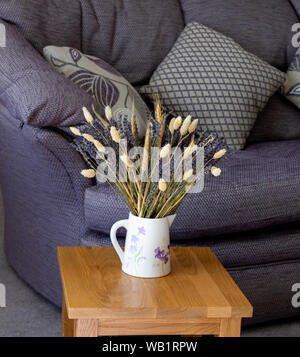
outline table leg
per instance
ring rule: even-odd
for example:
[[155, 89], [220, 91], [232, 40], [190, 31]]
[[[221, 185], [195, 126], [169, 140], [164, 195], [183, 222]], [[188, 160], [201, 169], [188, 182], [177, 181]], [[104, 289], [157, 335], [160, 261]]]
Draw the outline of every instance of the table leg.
[[220, 328], [219, 337], [240, 337], [241, 325], [241, 318], [228, 318], [226, 319], [221, 319]]
[[70, 319], [69, 318], [67, 312], [65, 300], [64, 296], [63, 298], [62, 311], [62, 336], [65, 337], [73, 337], [74, 333], [74, 320]]
[[77, 319], [76, 321], [75, 319], [74, 332], [74, 337], [97, 337], [98, 335], [98, 320], [94, 319]]

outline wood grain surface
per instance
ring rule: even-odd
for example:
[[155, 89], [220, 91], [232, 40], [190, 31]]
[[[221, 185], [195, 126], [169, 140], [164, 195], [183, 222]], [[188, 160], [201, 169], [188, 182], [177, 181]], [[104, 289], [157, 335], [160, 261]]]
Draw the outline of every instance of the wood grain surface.
[[[252, 306], [240, 290], [214, 254], [210, 248], [192, 247], [171, 247], [171, 255], [172, 273], [166, 277], [150, 279], [132, 277], [122, 272], [120, 262], [117, 255], [112, 247], [58, 247], [58, 256], [63, 286], [67, 314], [69, 319], [127, 319], [132, 316], [136, 319], [163, 319], [171, 320], [178, 319], [223, 318], [223, 319], [248, 317], [252, 317]], [[106, 325], [106, 329], [114, 327]]]

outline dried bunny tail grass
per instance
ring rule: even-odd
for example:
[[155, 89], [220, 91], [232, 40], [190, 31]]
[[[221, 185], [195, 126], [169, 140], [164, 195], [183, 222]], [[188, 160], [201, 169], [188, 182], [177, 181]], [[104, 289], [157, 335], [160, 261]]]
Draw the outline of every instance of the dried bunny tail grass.
[[191, 117], [189, 114], [184, 121], [181, 127], [180, 132], [181, 136], [183, 136], [187, 133], [189, 128], [191, 124]]
[[177, 118], [173, 117], [170, 122], [169, 125], [169, 130], [172, 135], [173, 135], [174, 131], [174, 123], [176, 119]]
[[84, 133], [84, 134], [81, 135], [88, 141], [93, 143], [95, 140], [95, 139], [92, 135]]
[[[108, 181], [134, 214], [141, 217], [154, 218], [160, 218], [174, 213], [182, 201], [192, 188], [196, 179], [196, 173], [193, 168], [194, 158], [208, 146], [204, 169], [206, 174], [210, 173], [214, 176], [220, 176], [221, 170], [217, 165], [218, 160], [226, 154], [225, 144], [218, 137], [208, 133], [196, 133], [199, 121], [188, 116], [184, 119], [179, 116], [169, 118], [157, 94], [154, 98], [154, 118], [150, 117], [144, 139], [143, 157], [138, 156], [138, 161], [141, 165], [138, 174], [135, 170], [136, 162], [128, 155], [127, 140], [129, 138], [129, 144], [139, 146], [140, 141], [137, 122], [135, 115], [135, 103], [132, 102], [131, 122], [120, 122], [114, 118], [114, 113], [109, 105], [105, 109], [105, 115], [100, 116], [92, 105], [90, 112], [86, 107], [82, 108], [86, 122], [96, 131], [87, 132], [82, 134], [76, 127], [70, 127], [70, 131], [75, 135], [82, 136], [86, 141], [79, 140], [75, 142], [80, 152], [89, 166], [90, 170], [82, 170], [81, 173], [84, 177], [92, 179], [98, 175], [97, 168], [98, 161], [94, 158], [96, 150], [103, 153], [109, 149], [103, 145], [116, 145], [111, 142], [118, 143], [118, 152], [119, 164], [127, 169], [127, 174], [132, 173], [137, 180], [123, 182], [115, 176], [114, 180]], [[174, 164], [172, 167], [170, 179], [164, 178], [163, 169], [164, 160], [173, 160], [173, 150], [180, 148], [180, 152], [180, 183], [175, 182], [179, 171]], [[152, 168], [151, 153], [159, 145], [159, 158], [156, 166]], [[159, 181], [152, 181], [152, 169], [158, 169]], [[184, 159], [190, 160], [191, 165], [182, 167], [182, 163]], [[91, 146], [88, 142], [94, 143]], [[101, 155], [106, 160], [105, 155]], [[181, 151], [183, 147], [185, 152]]]
[[82, 170], [81, 173], [81, 175], [87, 178], [94, 178], [96, 175], [96, 171], [92, 169], [85, 169], [87, 170]]
[[82, 108], [85, 119], [88, 123], [92, 125], [93, 124], [93, 120], [94, 120], [91, 114], [86, 107], [84, 107]]
[[219, 159], [225, 155], [227, 151], [226, 149], [222, 149], [220, 150], [214, 154], [213, 159]]
[[81, 136], [82, 135], [80, 131], [80, 130], [75, 127], [71, 127], [69, 128], [72, 133], [77, 136]]
[[168, 144], [167, 144], [161, 149], [160, 154], [160, 158], [165, 158], [171, 151], [171, 146], [169, 142]]
[[106, 150], [104, 146], [97, 140], [94, 140], [93, 143], [99, 152], [100, 152], [104, 153]]
[[132, 167], [134, 165], [132, 161], [129, 159], [128, 155], [124, 154], [120, 156], [121, 160], [123, 161], [127, 168], [128, 167]]
[[214, 166], [211, 168], [211, 174], [216, 177], [219, 176], [220, 176], [221, 172], [221, 169]]
[[161, 178], [159, 181], [158, 186], [160, 191], [165, 192], [167, 188], [167, 185], [164, 179]]
[[187, 148], [186, 147], [184, 151], [183, 158], [181, 159], [185, 160], [188, 157], [195, 151], [197, 150], [197, 145], [195, 143], [194, 138], [195, 140], [195, 136], [194, 133], [191, 137], [189, 145]]
[[111, 107], [107, 105], [105, 108], [105, 115], [108, 121], [110, 121], [112, 118], [112, 111]]
[[188, 130], [190, 134], [194, 132], [196, 130], [198, 123], [198, 119], [194, 119], [190, 125], [188, 129]]
[[101, 123], [105, 128], [108, 128], [109, 124], [106, 120], [101, 117], [101, 116], [96, 110], [94, 106], [95, 105], [92, 105], [92, 109], [94, 114]]
[[182, 119], [181, 116], [178, 116], [175, 120], [173, 126], [174, 130], [178, 130], [180, 127], [182, 123]]
[[186, 181], [193, 175], [193, 169], [189, 169], [191, 170], [186, 171], [183, 176], [183, 180]]
[[112, 126], [110, 130], [110, 133], [113, 141], [117, 143], [120, 143], [121, 139], [120, 140], [120, 135], [116, 127], [114, 126]]
[[183, 160], [187, 159], [196, 149], [198, 147], [193, 143], [195, 142], [191, 143], [187, 148], [185, 148], [183, 156]]

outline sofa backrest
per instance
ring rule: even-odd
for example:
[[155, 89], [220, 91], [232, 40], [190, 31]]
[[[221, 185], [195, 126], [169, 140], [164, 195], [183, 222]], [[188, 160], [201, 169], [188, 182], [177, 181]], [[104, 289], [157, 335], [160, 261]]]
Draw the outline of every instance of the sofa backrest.
[[0, 0], [0, 19], [16, 24], [28, 40], [40, 53], [46, 45], [67, 46], [76, 48], [87, 54], [97, 56], [111, 64], [131, 82], [136, 85], [145, 83], [169, 51], [178, 36], [184, 27], [184, 23], [179, 0]]
[[[133, 84], [137, 86], [147, 83], [151, 75], [170, 50], [186, 23], [193, 21], [197, 21], [215, 29], [232, 38], [249, 51], [285, 72], [297, 49], [292, 46], [292, 25], [300, 22], [300, 0], [131, 0], [0, 0], [0, 19], [15, 24], [29, 42], [41, 53], [44, 46], [50, 45], [75, 47], [85, 53], [99, 57], [113, 66]], [[281, 135], [283, 125], [289, 122], [297, 138], [299, 130], [299, 111], [290, 107], [282, 97], [276, 96], [276, 111], [265, 110], [261, 113], [259, 130], [254, 130], [250, 138], [250, 142], [261, 141], [262, 137], [278, 140], [287, 139], [286, 135]]]
[[97, 56], [111, 64], [131, 82], [136, 85], [145, 83], [153, 72], [169, 51], [186, 23], [196, 21], [213, 28], [231, 37], [249, 51], [255, 54], [281, 70], [285, 71], [296, 50], [291, 44], [292, 33], [292, 25], [300, 21], [300, 9], [299, 0], [148, 0], [0, 0], [0, 18], [15, 24], [23, 33], [28, 41], [40, 52], [44, 46], [50, 45], [75, 47], [85, 53]]

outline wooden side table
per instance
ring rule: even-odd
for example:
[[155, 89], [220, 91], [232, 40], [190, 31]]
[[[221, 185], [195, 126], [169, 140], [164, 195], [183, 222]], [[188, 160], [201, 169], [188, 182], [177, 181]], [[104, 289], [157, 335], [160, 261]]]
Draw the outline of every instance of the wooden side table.
[[191, 247], [171, 247], [172, 272], [169, 276], [153, 279], [145, 279], [132, 277], [122, 272], [119, 260], [112, 247], [58, 247], [58, 256], [64, 292], [62, 331], [63, 336], [89, 337], [121, 335], [214, 335], [222, 337], [240, 337], [241, 318], [252, 316], [252, 306], [237, 286], [214, 254], [209, 248]]

